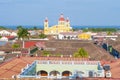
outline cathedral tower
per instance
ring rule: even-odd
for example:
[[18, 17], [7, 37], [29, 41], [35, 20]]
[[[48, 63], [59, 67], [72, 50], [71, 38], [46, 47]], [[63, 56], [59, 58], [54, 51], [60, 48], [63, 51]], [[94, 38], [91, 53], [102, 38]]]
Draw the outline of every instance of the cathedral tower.
[[66, 23], [66, 27], [70, 27], [70, 21], [68, 17], [67, 16]]
[[49, 26], [48, 19], [47, 16], [44, 22], [44, 29], [47, 29]]
[[63, 14], [61, 14], [58, 22], [58, 25], [65, 25], [65, 20]]

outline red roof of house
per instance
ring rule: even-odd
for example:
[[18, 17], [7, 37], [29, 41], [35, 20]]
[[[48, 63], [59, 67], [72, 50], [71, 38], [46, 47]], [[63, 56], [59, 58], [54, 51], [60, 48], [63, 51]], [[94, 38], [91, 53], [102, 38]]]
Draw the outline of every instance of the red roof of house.
[[39, 42], [37, 41], [28, 41], [26, 42], [25, 43], [25, 48], [29, 48], [34, 46], [41, 47], [45, 47], [45, 43], [40, 41]]
[[26, 42], [25, 43], [25, 48], [29, 48], [35, 46], [36, 42], [34, 41], [28, 41]]
[[36, 42], [36, 44], [35, 45], [40, 48], [42, 47], [43, 49], [45, 47], [45, 43], [43, 42]]
[[4, 36], [9, 39], [15, 38], [15, 36]]

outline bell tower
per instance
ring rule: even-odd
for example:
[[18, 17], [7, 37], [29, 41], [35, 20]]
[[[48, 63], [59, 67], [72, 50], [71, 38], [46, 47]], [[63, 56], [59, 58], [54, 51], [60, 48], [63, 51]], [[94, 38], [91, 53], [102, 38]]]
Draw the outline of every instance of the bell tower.
[[46, 16], [46, 19], [44, 21], [44, 34], [48, 34], [49, 23], [48, 22], [48, 18]]
[[65, 25], [65, 20], [63, 14], [61, 14], [58, 22], [58, 25]]
[[67, 16], [66, 23], [66, 27], [70, 27], [70, 21], [68, 17]]
[[49, 26], [48, 19], [47, 16], [44, 22], [44, 29], [47, 29]]

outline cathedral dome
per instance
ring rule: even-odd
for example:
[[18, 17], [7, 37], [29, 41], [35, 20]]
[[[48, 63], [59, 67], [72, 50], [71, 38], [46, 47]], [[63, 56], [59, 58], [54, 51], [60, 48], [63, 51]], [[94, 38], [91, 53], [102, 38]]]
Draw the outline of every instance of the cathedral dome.
[[65, 21], [63, 14], [61, 14], [59, 20], [60, 21]]

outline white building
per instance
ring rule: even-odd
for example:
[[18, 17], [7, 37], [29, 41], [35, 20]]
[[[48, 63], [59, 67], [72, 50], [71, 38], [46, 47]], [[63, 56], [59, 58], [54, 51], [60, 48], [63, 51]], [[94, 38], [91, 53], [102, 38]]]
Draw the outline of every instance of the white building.
[[17, 33], [15, 32], [10, 32], [6, 30], [1, 30], [0, 32], [0, 36], [2, 36], [0, 39], [0, 41], [6, 41], [15, 39], [16, 36], [17, 38]]
[[117, 40], [115, 39], [119, 37], [116, 35], [95, 35], [94, 34], [93, 39], [97, 39], [102, 38], [105, 40], [108, 39], [115, 40]]
[[0, 30], [0, 36], [17, 36], [17, 33], [13, 32], [10, 32], [6, 30], [2, 30], [1, 32]]
[[113, 77], [112, 76], [112, 73], [109, 71], [106, 72], [106, 77], [109, 78]]
[[6, 37], [2, 37], [1, 39], [0, 37], [0, 41], [8, 41], [8, 38]]
[[3, 61], [5, 58], [5, 56], [0, 56], [0, 61]]
[[12, 32], [10, 36], [17, 36], [17, 33], [13, 32]]
[[6, 30], [2, 30], [1, 32], [0, 30], [0, 36], [10, 36], [12, 34], [10, 32]]
[[38, 32], [34, 30], [27, 31], [31, 34], [29, 35], [37, 35], [38, 33]]
[[78, 40], [78, 34], [80, 33], [76, 32], [62, 32], [58, 34], [58, 39], [65, 40], [69, 39], [72, 40]]
[[5, 52], [6, 51], [0, 51], [0, 55], [3, 55]]

